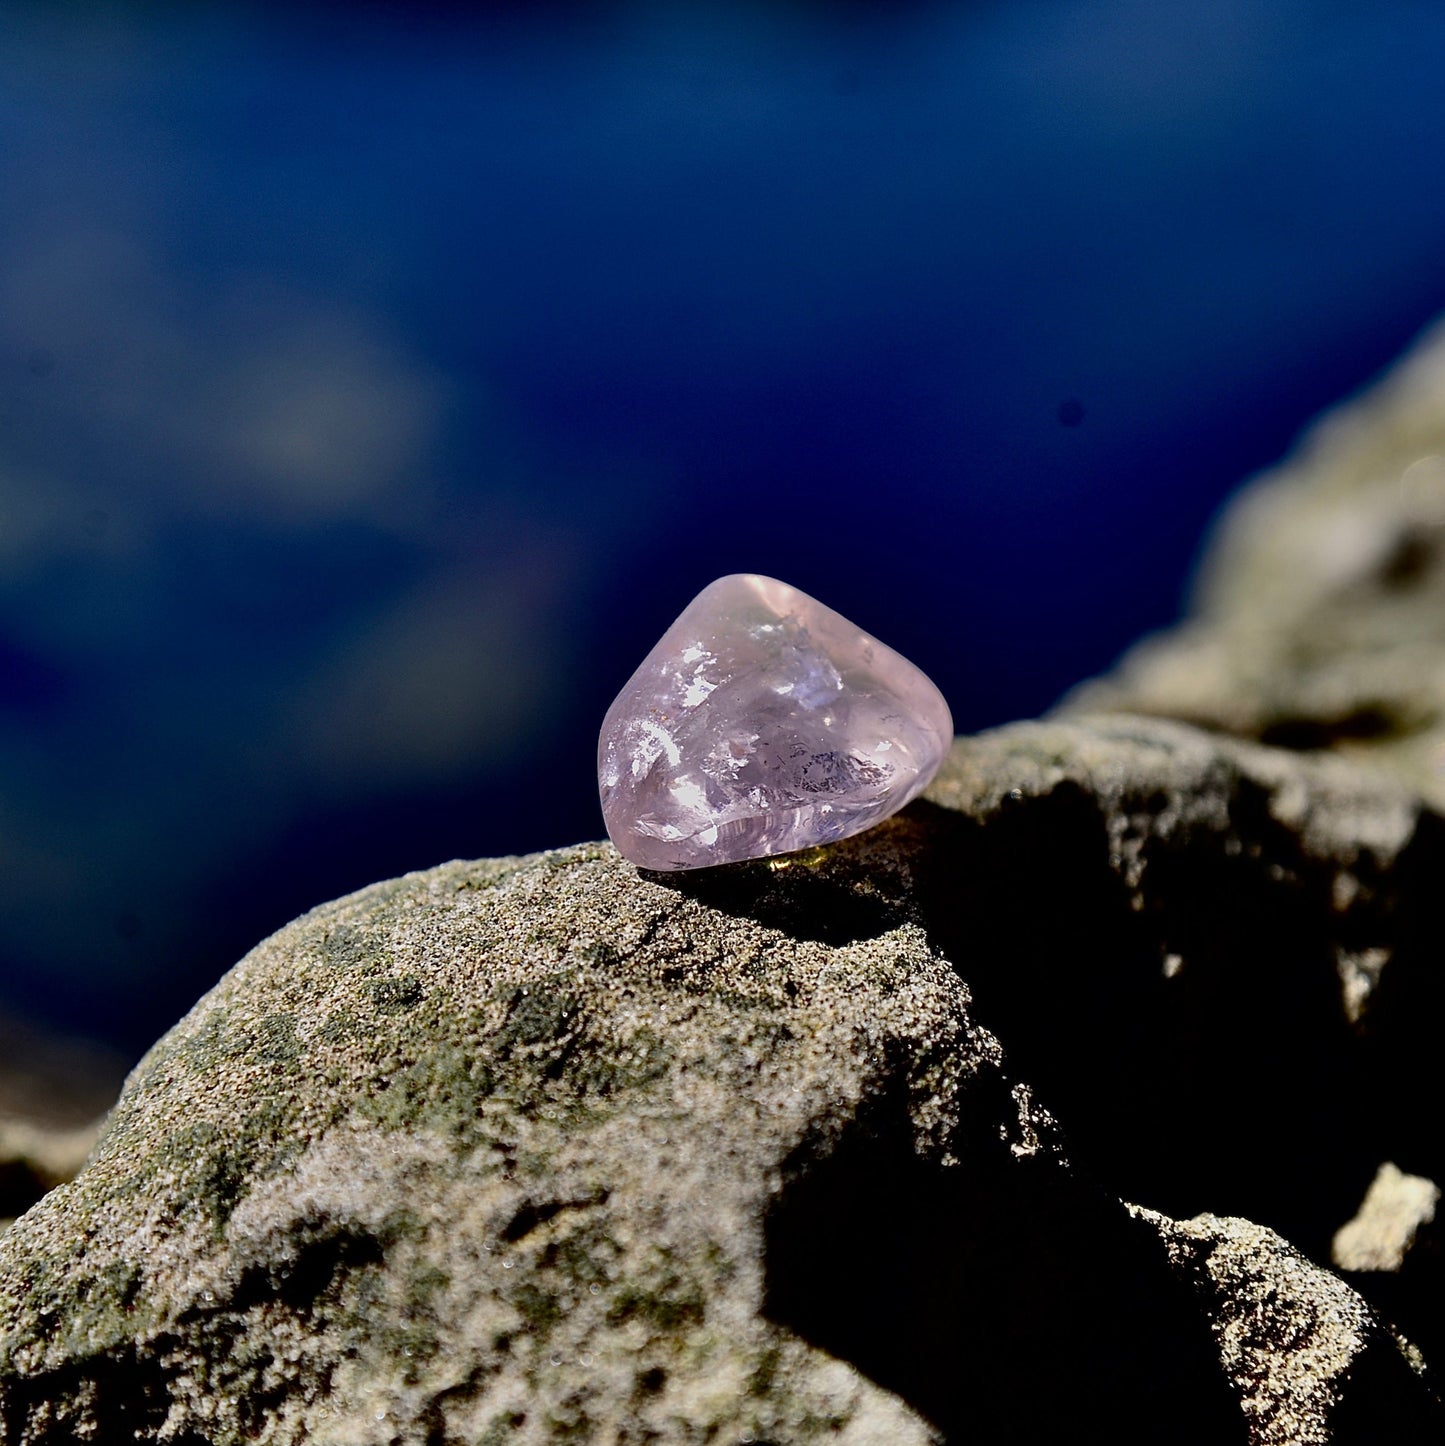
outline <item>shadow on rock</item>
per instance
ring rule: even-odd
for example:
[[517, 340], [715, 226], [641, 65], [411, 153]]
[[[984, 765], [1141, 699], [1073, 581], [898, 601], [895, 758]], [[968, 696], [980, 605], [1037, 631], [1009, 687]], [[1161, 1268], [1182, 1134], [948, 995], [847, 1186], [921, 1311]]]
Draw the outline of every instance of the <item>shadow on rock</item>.
[[[1445, 1100], [1435, 1062], [1445, 994], [1445, 915], [1437, 882], [1445, 871], [1445, 823], [1426, 811], [1399, 855], [1383, 864], [1363, 849], [1346, 863], [1316, 855], [1272, 811], [1269, 790], [1246, 777], [1234, 780], [1225, 827], [1152, 827], [1150, 820], [1175, 805], [1165, 788], [1123, 800], [1136, 855], [1121, 861], [1119, 835], [1098, 796], [1067, 780], [1044, 795], [1009, 800], [986, 822], [927, 805], [940, 841], [922, 896], [929, 937], [969, 983], [978, 1020], [1002, 1039], [1009, 1074], [1027, 1081], [1068, 1134], [1070, 1158], [1112, 1193], [1182, 1219], [1206, 1211], [1269, 1224], [1316, 1261], [1330, 1263], [1332, 1235], [1355, 1211], [1378, 1166], [1386, 1159], [1440, 1182], [1445, 1170], [1436, 1123]], [[1351, 1282], [1433, 1359], [1445, 1348], [1436, 1271], [1416, 1260], [1404, 1275], [1351, 1276]], [[1342, 959], [1373, 958], [1380, 973], [1361, 1018], [1351, 1019], [1342, 998]]]
[[1269, 819], [1257, 790], [1242, 787], [1235, 804], [1236, 843], [1198, 830], [1144, 843], [1141, 882], [1132, 887], [1123, 874], [1098, 801], [1075, 785], [1003, 810], [987, 827], [959, 818], [928, 891], [925, 914], [931, 937], [973, 990], [978, 1019], [1004, 1042], [1011, 1074], [1028, 1081], [1069, 1133], [1072, 1156], [1122, 1197], [1183, 1218], [1202, 1211], [1242, 1215], [1272, 1226], [1315, 1256], [1327, 1259], [1331, 1232], [1351, 1214], [1381, 1157], [1381, 1105], [1365, 1051], [1341, 1010], [1328, 870], [1304, 857], [1295, 838]]
[[[712, 907], [834, 944], [874, 937], [912, 917], [971, 989], [975, 1019], [1003, 1042], [1007, 1075], [1028, 1085], [1067, 1133], [1069, 1161], [1108, 1194], [1184, 1219], [1208, 1211], [1269, 1225], [1315, 1261], [1330, 1263], [1332, 1236], [1353, 1214], [1383, 1160], [1442, 1181], [1445, 1163], [1434, 1124], [1444, 1103], [1435, 1047], [1445, 1002], [1445, 918], [1437, 882], [1445, 873], [1445, 821], [1420, 812], [1397, 852], [1345, 841], [1333, 851], [1278, 804], [1282, 787], [1316, 791], [1328, 807], [1340, 807], [1302, 761], [1300, 779], [1241, 766], [1225, 743], [1197, 778], [1166, 754], [1153, 776], [1135, 760], [1117, 791], [1084, 776], [997, 793], [989, 806], [957, 809], [919, 801], [889, 826], [834, 847], [829, 868], [754, 866], [674, 876], [669, 883]], [[1011, 1201], [978, 1235], [999, 1242], [1031, 1214], [1002, 1181], [925, 1182], [905, 1157], [857, 1165], [883, 1138], [818, 1168], [850, 1179], [824, 1188], [859, 1230], [840, 1260], [866, 1251], [859, 1215], [910, 1222], [904, 1201], [927, 1196], [929, 1211], [964, 1219], [984, 1201]], [[1403, 1275], [1350, 1276], [1351, 1282], [1433, 1359], [1445, 1349], [1437, 1280], [1425, 1250]], [[988, 1295], [988, 1258], [972, 1248], [949, 1260], [944, 1243], [906, 1225], [879, 1233], [917, 1289]], [[882, 1381], [909, 1370], [888, 1352], [923, 1361], [933, 1347], [901, 1344], [907, 1331], [867, 1327], [849, 1359], [883, 1351]], [[1349, 960], [1374, 961], [1368, 1000], [1352, 1018], [1343, 983]], [[853, 1225], [828, 1226], [820, 1214], [794, 1236], [784, 1255]], [[825, 1332], [854, 1329], [843, 1298], [817, 1313]], [[1018, 1271], [1052, 1252], [1035, 1242], [1030, 1252], [999, 1248]], [[1036, 1233], [1062, 1239], [1063, 1223], [1034, 1218]], [[898, 1387], [942, 1425], [948, 1411]], [[940, 1339], [967, 1338], [968, 1322], [939, 1325]], [[989, 1332], [966, 1350], [987, 1360]], [[940, 1321], [936, 1308], [918, 1304], [918, 1318]]]
[[1206, 1321], [1161, 1267], [1159, 1244], [1103, 1195], [1094, 1193], [1051, 1156], [1020, 1160], [998, 1138], [996, 1120], [1010, 1110], [1008, 1100], [977, 1100], [958, 1149], [963, 1162], [945, 1166], [919, 1157], [902, 1100], [879, 1101], [824, 1158], [801, 1154], [766, 1226], [766, 1314], [899, 1395], [935, 1424], [949, 1442], [1033, 1443], [1043, 1441], [1157, 1443], [1166, 1422], [1168, 1439], [1184, 1446], [1223, 1446], [1248, 1439], [1244, 1423], [1222, 1377]]
[[834, 948], [878, 938], [908, 920], [911, 912], [901, 900], [889, 896], [819, 851], [814, 852], [825, 867], [815, 867], [810, 856], [728, 865], [713, 869], [672, 873], [645, 873], [650, 881], [670, 888], [704, 906], [737, 918], [745, 918], [798, 939], [808, 939]]

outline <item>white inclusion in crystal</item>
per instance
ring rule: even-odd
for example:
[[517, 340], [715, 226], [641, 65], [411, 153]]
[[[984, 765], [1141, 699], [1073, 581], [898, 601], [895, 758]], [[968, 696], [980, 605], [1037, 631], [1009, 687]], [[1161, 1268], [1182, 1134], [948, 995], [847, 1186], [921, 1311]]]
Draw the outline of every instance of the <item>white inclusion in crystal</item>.
[[700, 783], [693, 779], [684, 778], [676, 781], [669, 787], [668, 791], [674, 801], [681, 809], [701, 812], [707, 808], [707, 801], [705, 791]]
[[697, 661], [706, 657], [705, 650], [697, 645], [692, 645], [685, 649], [681, 654], [681, 660], [686, 663], [692, 663]]
[[646, 719], [637, 719], [633, 725], [634, 730], [643, 736], [632, 752], [631, 772], [634, 779], [641, 779], [647, 776], [658, 759], [665, 754], [669, 765], [675, 767], [680, 763], [680, 752], [670, 734], [658, 724]]
[[683, 695], [682, 703], [685, 708], [694, 708], [704, 701], [715, 690], [718, 685], [702, 677], [703, 665], [699, 664]]

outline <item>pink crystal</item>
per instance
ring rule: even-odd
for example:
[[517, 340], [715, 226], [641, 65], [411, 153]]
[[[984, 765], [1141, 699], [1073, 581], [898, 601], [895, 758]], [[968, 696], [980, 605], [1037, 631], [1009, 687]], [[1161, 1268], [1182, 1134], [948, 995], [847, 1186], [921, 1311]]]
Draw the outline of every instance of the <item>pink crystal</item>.
[[602, 725], [598, 758], [600, 797], [608, 833], [624, 857], [651, 870], [680, 870], [790, 852], [855, 834], [901, 809], [921, 792], [938, 769], [952, 741], [952, 716], [939, 690], [916, 666], [836, 613], [794, 587], [763, 576], [739, 574], [719, 579], [699, 593], [658, 642], [612, 704]]

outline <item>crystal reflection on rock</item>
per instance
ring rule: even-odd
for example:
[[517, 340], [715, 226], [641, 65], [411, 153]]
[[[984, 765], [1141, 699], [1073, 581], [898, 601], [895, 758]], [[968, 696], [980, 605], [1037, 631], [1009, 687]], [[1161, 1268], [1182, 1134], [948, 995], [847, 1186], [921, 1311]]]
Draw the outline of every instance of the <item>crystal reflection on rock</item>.
[[939, 691], [915, 665], [806, 594], [774, 579], [740, 573], [715, 581], [693, 600], [637, 669], [607, 713], [599, 742], [599, 787], [608, 834], [628, 860], [654, 870], [685, 869], [791, 852], [849, 836], [891, 815], [918, 795], [936, 773], [952, 740], [952, 717]]

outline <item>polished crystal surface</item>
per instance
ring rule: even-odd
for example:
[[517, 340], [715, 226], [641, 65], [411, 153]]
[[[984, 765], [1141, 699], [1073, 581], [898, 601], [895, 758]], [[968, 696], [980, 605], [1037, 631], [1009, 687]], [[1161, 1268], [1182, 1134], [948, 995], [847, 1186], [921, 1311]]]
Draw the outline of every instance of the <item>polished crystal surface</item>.
[[915, 798], [935, 774], [952, 741], [952, 718], [939, 690], [915, 665], [807, 594], [771, 578], [740, 573], [716, 580], [693, 600], [640, 665], [606, 714], [599, 742], [599, 789], [608, 833], [624, 857], [651, 870], [681, 870], [790, 852], [849, 836], [887, 817]]

